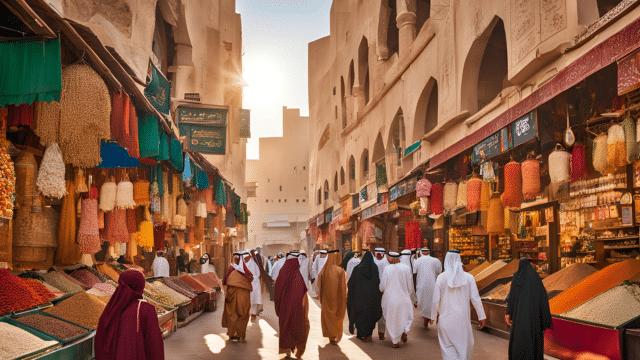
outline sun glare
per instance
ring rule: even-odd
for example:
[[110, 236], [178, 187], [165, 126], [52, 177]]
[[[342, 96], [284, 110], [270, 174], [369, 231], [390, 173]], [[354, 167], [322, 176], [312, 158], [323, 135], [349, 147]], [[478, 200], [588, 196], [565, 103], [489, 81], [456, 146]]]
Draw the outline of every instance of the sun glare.
[[243, 76], [247, 85], [244, 90], [244, 98], [248, 104], [269, 104], [276, 100], [282, 90], [282, 81], [280, 73], [277, 68], [273, 63], [263, 59], [246, 64], [244, 69]]

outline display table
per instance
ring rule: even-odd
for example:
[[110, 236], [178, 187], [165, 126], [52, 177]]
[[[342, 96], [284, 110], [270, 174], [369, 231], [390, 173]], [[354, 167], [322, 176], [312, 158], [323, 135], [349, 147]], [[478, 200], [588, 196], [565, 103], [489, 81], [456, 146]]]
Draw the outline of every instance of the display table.
[[65, 345], [58, 349], [47, 354], [37, 358], [40, 360], [65, 360], [69, 359], [78, 360], [89, 360], [94, 359], [94, 346], [95, 330], [89, 334], [83, 337]]

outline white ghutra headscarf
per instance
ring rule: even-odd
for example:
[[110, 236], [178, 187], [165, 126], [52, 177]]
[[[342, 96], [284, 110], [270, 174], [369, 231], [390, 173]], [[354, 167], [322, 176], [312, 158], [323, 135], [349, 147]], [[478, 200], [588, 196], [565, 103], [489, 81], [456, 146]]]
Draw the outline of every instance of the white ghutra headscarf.
[[456, 288], [461, 286], [466, 283], [465, 279], [463, 267], [459, 253], [450, 251], [446, 254], [444, 266], [445, 271], [442, 275], [446, 276], [447, 282], [447, 286], [451, 288]]

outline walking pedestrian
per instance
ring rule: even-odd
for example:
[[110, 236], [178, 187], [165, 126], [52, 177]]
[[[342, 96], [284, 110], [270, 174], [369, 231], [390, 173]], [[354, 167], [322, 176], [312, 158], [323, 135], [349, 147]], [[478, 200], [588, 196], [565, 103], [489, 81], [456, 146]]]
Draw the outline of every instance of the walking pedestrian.
[[140, 360], [164, 360], [164, 346], [156, 312], [154, 307], [143, 300], [142, 296], [145, 285], [145, 277], [139, 270], [129, 269], [120, 274], [117, 287], [100, 317], [95, 339], [95, 355], [97, 360], [131, 359]]
[[340, 265], [340, 261], [339, 250], [333, 250], [328, 252], [326, 262], [319, 275], [317, 280], [319, 291], [319, 299], [321, 306], [321, 323], [323, 336], [329, 338], [331, 344], [336, 345], [341, 339], [343, 332], [343, 323], [346, 311], [347, 290], [346, 275], [345, 271]]
[[540, 277], [526, 258], [520, 258], [518, 271], [513, 276], [510, 293], [507, 298], [507, 307], [505, 321], [511, 328], [509, 343], [509, 360], [544, 360], [544, 331], [552, 327], [552, 321], [547, 293]]
[[312, 279], [312, 283], [313, 293], [317, 296], [314, 298], [318, 298], [319, 292], [317, 281], [316, 281], [318, 276], [321, 271], [327, 260], [327, 250], [320, 250], [319, 254], [316, 258], [312, 266], [312, 271], [311, 275]]
[[278, 255], [278, 261], [275, 262], [271, 271], [270, 275], [271, 279], [275, 282], [283, 265], [284, 265], [286, 260], [285, 257], [284, 253], [280, 252]]
[[418, 309], [421, 315], [424, 319], [424, 327], [428, 327], [431, 315], [431, 305], [437, 276], [442, 272], [442, 265], [439, 259], [430, 256], [430, 249], [424, 247], [421, 251], [422, 256], [417, 259], [415, 263], [416, 277], [416, 292], [418, 303]]
[[[360, 263], [362, 259], [360, 258], [359, 253], [354, 253], [354, 255], [348, 261], [346, 265], [344, 268], [349, 278], [352, 275], [353, 269]], [[344, 267], [344, 263], [343, 261], [343, 265]]]
[[[375, 257], [374, 261], [378, 268], [378, 272], [380, 280], [382, 279], [386, 265], [390, 264], [389, 263], [386, 256], [386, 250], [383, 248], [377, 248], [373, 251], [375, 251]], [[384, 312], [383, 315], [378, 322], [377, 326], [378, 328], [378, 332], [379, 340], [385, 340], [386, 325], [384, 316]]]
[[249, 270], [253, 276], [252, 283], [252, 290], [250, 294], [251, 308], [251, 319], [255, 320], [257, 316], [262, 310], [261, 294], [262, 290], [261, 285], [261, 274], [259, 266], [256, 262], [254, 256], [248, 251], [243, 252], [243, 258], [246, 266]]
[[404, 264], [400, 263], [400, 254], [396, 252], [389, 252], [387, 255], [389, 264], [385, 267], [379, 288], [382, 293], [382, 309], [386, 324], [386, 329], [390, 336], [394, 348], [399, 348], [399, 339], [406, 343], [408, 339], [408, 335], [413, 319], [413, 303], [415, 303], [415, 293], [412, 282], [412, 275], [411, 268]]
[[168, 260], [164, 256], [164, 251], [160, 250], [156, 252], [156, 257], [153, 262], [152, 265], [154, 277], [170, 277], [170, 266]]
[[349, 320], [349, 330], [352, 335], [357, 330], [357, 337], [365, 342], [370, 342], [372, 334], [377, 322], [382, 318], [382, 309], [381, 305], [382, 295], [379, 288], [380, 280], [378, 269], [374, 261], [371, 252], [366, 251], [361, 262], [354, 268], [351, 276], [348, 281], [347, 302], [347, 309]]
[[300, 266], [300, 271], [304, 281], [307, 286], [308, 289], [309, 285], [309, 260], [305, 251], [301, 250], [298, 257], [299, 262]]
[[307, 290], [306, 285], [299, 269], [299, 262], [297, 258], [293, 256], [288, 256], [280, 272], [278, 279], [275, 283], [275, 292], [274, 301], [276, 314], [279, 319], [279, 353], [290, 357], [293, 350], [297, 358], [301, 358], [305, 350], [310, 327], [308, 316], [309, 306], [308, 299], [306, 294]]
[[251, 296], [253, 276], [243, 260], [244, 252], [237, 252], [233, 254], [233, 260], [227, 271], [223, 280], [225, 298], [224, 307], [222, 318], [222, 327], [227, 328], [227, 333], [230, 339], [236, 339], [241, 343], [245, 343], [246, 330], [250, 315], [251, 305]]
[[209, 254], [205, 252], [200, 259], [201, 271], [201, 273], [205, 274], [208, 273], [215, 273], [215, 268], [213, 264], [210, 263], [211, 259]]
[[482, 329], [487, 321], [474, 277], [463, 270], [459, 250], [450, 250], [446, 255], [444, 267], [445, 271], [437, 277], [431, 308], [430, 324], [434, 324], [434, 320], [439, 318], [438, 327], [438, 337], [443, 360], [471, 360], [474, 342], [473, 333], [470, 320], [470, 303], [474, 305], [480, 324], [478, 329]]
[[176, 258], [176, 263], [178, 275], [184, 275], [188, 273], [189, 273], [189, 259], [187, 254], [186, 254], [184, 249], [180, 249], [179, 254]]

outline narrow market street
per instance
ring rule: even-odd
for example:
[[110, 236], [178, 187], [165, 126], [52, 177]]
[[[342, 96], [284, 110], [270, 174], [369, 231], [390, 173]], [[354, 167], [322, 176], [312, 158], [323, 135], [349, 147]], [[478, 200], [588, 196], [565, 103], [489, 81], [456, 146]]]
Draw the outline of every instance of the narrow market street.
[[[225, 329], [221, 327], [222, 305], [221, 299], [222, 293], [218, 292], [218, 308], [216, 312], [203, 314], [186, 327], [180, 329], [165, 340], [165, 357], [170, 360], [187, 359], [257, 359], [256, 354], [261, 359], [281, 359], [285, 355], [278, 355], [278, 319], [275, 313], [273, 302], [269, 300], [268, 294], [263, 294], [264, 312], [254, 321], [250, 321], [247, 331], [247, 342], [243, 344], [228, 340]], [[320, 309], [318, 301], [310, 301], [309, 318], [311, 327], [306, 349], [303, 359], [356, 359], [360, 360], [371, 359], [391, 359], [400, 357], [415, 358], [441, 359], [436, 326], [424, 329], [418, 312], [414, 310], [414, 322], [406, 344], [401, 344], [399, 349], [392, 348], [390, 339], [380, 342], [375, 333], [372, 343], [364, 343], [348, 333], [348, 320], [345, 315], [344, 330], [345, 335], [338, 346], [331, 345], [327, 338], [322, 337], [320, 321]], [[508, 341], [481, 331], [474, 330], [475, 345], [473, 359], [507, 360]]]

